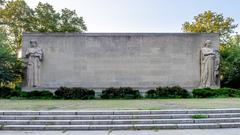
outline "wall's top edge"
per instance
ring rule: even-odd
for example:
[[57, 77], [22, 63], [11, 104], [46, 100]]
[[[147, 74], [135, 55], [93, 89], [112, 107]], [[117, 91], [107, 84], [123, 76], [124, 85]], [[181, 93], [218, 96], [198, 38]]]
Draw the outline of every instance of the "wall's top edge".
[[45, 33], [37, 32], [25, 32], [24, 31], [23, 36], [157, 36], [166, 35], [170, 36], [173, 35], [171, 36], [178, 35], [213, 35], [217, 36], [220, 34], [218, 33], [88, 33], [72, 32], [69, 33], [65, 32], [67, 33], [57, 32], [49, 32]]

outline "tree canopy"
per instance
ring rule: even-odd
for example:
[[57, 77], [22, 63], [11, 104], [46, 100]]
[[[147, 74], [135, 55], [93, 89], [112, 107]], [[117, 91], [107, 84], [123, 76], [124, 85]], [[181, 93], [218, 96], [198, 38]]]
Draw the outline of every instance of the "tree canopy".
[[6, 42], [6, 34], [2, 31], [4, 30], [0, 29], [0, 86], [8, 84], [12, 82], [14, 82], [20, 79], [22, 71], [21, 62], [16, 56], [17, 55], [13, 54], [11, 50], [7, 47]]
[[227, 42], [230, 37], [230, 36], [234, 31], [234, 29], [238, 26], [232, 23], [234, 23], [234, 19], [229, 17], [224, 17], [223, 14], [219, 14], [215, 12], [209, 11], [205, 11], [205, 12], [198, 14], [200, 15], [195, 16], [193, 21], [191, 22], [185, 22], [182, 26], [182, 30], [185, 32], [200, 32], [215, 33], [219, 33], [220, 35], [220, 40], [223, 44]]
[[185, 22], [183, 25], [182, 30], [185, 32], [201, 32], [212, 33], [216, 32], [220, 34], [220, 40], [221, 44], [220, 49], [220, 55], [221, 59], [220, 63], [221, 79], [221, 86], [223, 87], [227, 87], [240, 88], [240, 83], [239, 85], [240, 77], [240, 35], [231, 35], [234, 33], [234, 29], [238, 26], [235, 24], [233, 24], [235, 20], [229, 17], [225, 17], [221, 14], [216, 13], [211, 11], [206, 11], [194, 17], [194, 21], [192, 22]]
[[220, 50], [221, 56], [221, 68], [222, 80], [221, 85], [225, 87], [227, 87], [240, 88], [240, 51], [240, 35], [236, 35], [231, 37], [226, 45]]
[[83, 32], [87, 30], [87, 28], [83, 19], [83, 18], [78, 16], [75, 10], [63, 9], [62, 8], [61, 12], [57, 12], [51, 5], [47, 3], [43, 3], [39, 2], [35, 9], [30, 8], [24, 0], [14, 0], [12, 1], [5, 1], [3, 4], [2, 8], [0, 8], [0, 27], [1, 27], [6, 30], [8, 37], [9, 44], [10, 48], [16, 52], [17, 50], [21, 48], [21, 38], [22, 32]]
[[21, 48], [22, 34], [24, 32], [83, 32], [87, 30], [85, 23], [82, 17], [77, 15], [76, 11], [68, 9], [63, 9], [58, 13], [51, 5], [47, 3], [43, 3], [39, 2], [35, 8], [30, 8], [24, 0], [0, 0], [0, 86], [15, 82], [21, 78], [22, 72], [22, 65], [21, 61], [17, 57], [17, 51]]

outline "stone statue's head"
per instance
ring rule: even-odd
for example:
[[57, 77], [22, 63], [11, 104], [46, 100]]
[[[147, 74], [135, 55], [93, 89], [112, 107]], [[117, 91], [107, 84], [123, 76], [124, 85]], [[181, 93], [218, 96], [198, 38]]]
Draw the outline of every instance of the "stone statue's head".
[[210, 41], [212, 40], [206, 40], [204, 43], [204, 47], [211, 47], [212, 42]]
[[37, 41], [35, 40], [30, 40], [30, 47], [33, 48], [37, 47], [38, 45], [37, 46]]

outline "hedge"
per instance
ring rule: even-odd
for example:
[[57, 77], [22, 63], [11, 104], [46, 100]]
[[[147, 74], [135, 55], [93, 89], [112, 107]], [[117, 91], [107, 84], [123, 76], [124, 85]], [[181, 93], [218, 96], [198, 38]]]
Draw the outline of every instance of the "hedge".
[[94, 99], [95, 97], [95, 92], [96, 91], [85, 88], [77, 87], [69, 88], [65, 87], [62, 87], [58, 88], [55, 92], [55, 94], [57, 98], [70, 99]]
[[190, 97], [190, 96], [189, 92], [185, 89], [182, 88], [178, 86], [174, 86], [172, 87], [158, 87], [155, 89], [150, 90], [146, 92], [146, 98], [186, 98]]
[[[36, 99], [93, 99], [95, 98], [95, 94], [94, 90], [91, 90], [86, 88], [76, 87], [72, 88], [62, 87], [58, 88], [55, 92], [55, 95], [49, 91], [45, 90], [39, 91], [24, 92], [26, 91], [15, 90], [7, 87], [0, 87], [0, 98], [7, 99], [11, 98]], [[145, 98], [185, 98], [192, 97], [191, 94], [187, 90], [182, 88], [178, 86], [175, 86], [171, 87], [158, 87], [155, 89], [148, 90], [145, 94]], [[197, 89], [193, 89], [192, 94], [194, 98], [204, 98], [225, 97], [240, 97], [240, 89], [224, 88], [215, 89], [207, 88], [199, 88]], [[106, 89], [102, 91], [101, 96], [102, 99], [137, 99], [142, 98], [139, 91], [129, 87], [125, 87], [115, 88], [111, 87]]]
[[28, 92], [16, 90], [6, 87], [1, 87], [0, 90], [0, 98], [7, 99], [12, 98], [16, 98], [31, 99], [53, 99], [54, 97], [53, 93], [50, 93], [52, 92], [46, 90], [38, 91], [32, 91]]
[[227, 88], [212, 89], [210, 88], [203, 88], [199, 89], [193, 89], [192, 93], [193, 95], [193, 97], [198, 98], [205, 98], [220, 97], [240, 97], [240, 91], [239, 89]]
[[104, 99], [136, 99], [141, 98], [141, 96], [139, 90], [134, 90], [133, 88], [129, 87], [125, 87], [115, 88], [112, 87], [108, 88], [102, 91], [101, 98]]
[[25, 92], [21, 92], [20, 97], [21, 97], [29, 99], [54, 99], [55, 98], [52, 92], [45, 90], [41, 91], [37, 91]]
[[13, 89], [6, 87], [0, 87], [0, 98], [10, 98], [12, 94]]

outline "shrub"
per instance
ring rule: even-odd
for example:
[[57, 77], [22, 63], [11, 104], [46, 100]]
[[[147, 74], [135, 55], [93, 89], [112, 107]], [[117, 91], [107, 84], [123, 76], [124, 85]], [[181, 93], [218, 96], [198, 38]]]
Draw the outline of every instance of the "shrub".
[[53, 93], [49, 92], [51, 91], [44, 90], [42, 91], [35, 91], [25, 92], [21, 92], [20, 97], [21, 97], [29, 99], [53, 99], [54, 97]]
[[204, 114], [194, 114], [196, 115], [192, 115], [192, 119], [203, 119], [208, 118], [208, 115]]
[[53, 93], [50, 92], [45, 90], [41, 91], [32, 91], [28, 92], [16, 90], [9, 88], [5, 87], [1, 87], [3, 88], [0, 88], [0, 98], [11, 98], [16, 97], [20, 98], [33, 99], [50, 99], [54, 98], [54, 97]]
[[11, 91], [12, 93], [13, 89], [6, 87], [1, 87], [0, 90], [0, 98], [9, 98], [11, 95]]
[[216, 96], [233, 97], [239, 97], [240, 93], [239, 94], [240, 90], [231, 88], [221, 88], [219, 89], [213, 89], [213, 90], [216, 94]]
[[133, 90], [135, 89], [128, 87], [124, 87], [116, 88], [110, 87], [112, 88], [108, 88], [102, 91], [101, 98], [104, 99], [134, 99], [141, 98], [141, 96], [139, 90]]
[[12, 90], [11, 92], [11, 96], [10, 94], [9, 98], [16, 97], [21, 97], [21, 93], [23, 92], [16, 90]]
[[146, 93], [146, 96], [144, 97], [149, 98], [157, 98], [158, 97], [156, 91], [157, 90], [150, 89], [152, 90], [148, 90]]
[[190, 95], [187, 90], [182, 88], [178, 86], [174, 86], [172, 87], [158, 87], [154, 90], [151, 90], [147, 91], [146, 96], [148, 98], [186, 98], [190, 96]]
[[215, 92], [213, 92], [211, 88], [203, 88], [201, 89], [193, 89], [192, 93], [193, 95], [193, 97], [200, 98], [204, 98], [216, 96]]
[[15, 89], [17, 91], [22, 91], [22, 86], [21, 88], [20, 84], [16, 84]]
[[240, 90], [237, 89], [227, 88], [212, 89], [210, 88], [204, 88], [200, 89], [194, 89], [192, 92], [194, 97], [199, 98], [203, 98], [218, 97], [239, 97], [240, 95]]
[[78, 87], [69, 88], [65, 87], [61, 87], [59, 88], [55, 91], [55, 95], [59, 98], [68, 99], [91, 99], [95, 98], [95, 91], [84, 88]]

